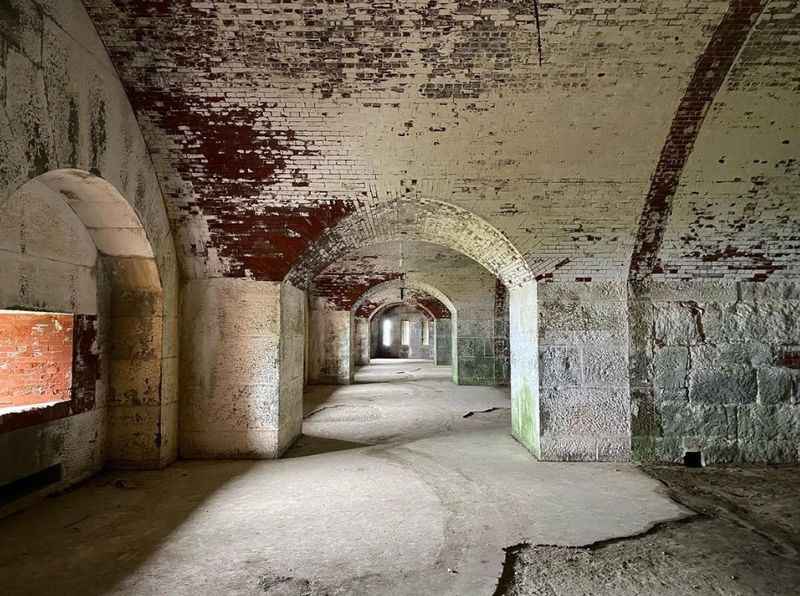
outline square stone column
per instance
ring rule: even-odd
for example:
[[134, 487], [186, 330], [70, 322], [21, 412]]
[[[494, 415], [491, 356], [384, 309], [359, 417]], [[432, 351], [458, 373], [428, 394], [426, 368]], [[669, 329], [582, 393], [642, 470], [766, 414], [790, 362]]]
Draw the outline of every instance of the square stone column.
[[353, 332], [353, 319], [350, 310], [336, 310], [324, 298], [316, 298], [313, 302], [310, 314], [309, 353], [309, 382], [316, 384], [336, 384], [345, 385], [351, 383], [353, 373], [351, 340]]
[[446, 366], [451, 365], [452, 339], [452, 327], [450, 319], [437, 319], [434, 326], [434, 358], [436, 366]]
[[540, 410], [541, 422], [541, 459], [551, 461], [627, 461], [630, 456], [630, 405], [628, 359], [629, 346], [626, 285], [621, 279], [591, 282], [555, 282], [543, 284], [539, 289]]
[[370, 363], [371, 334], [370, 331], [370, 321], [368, 318], [356, 317], [354, 319], [353, 354], [351, 358], [353, 363], [353, 369], [357, 366], [364, 366]]
[[523, 286], [511, 289], [509, 295], [511, 368], [512, 435], [537, 458], [541, 457], [540, 417], [539, 408], [538, 331], [538, 312], [537, 287], [534, 281]]
[[188, 458], [275, 458], [280, 456], [301, 433], [306, 301], [304, 292], [286, 283], [220, 278], [189, 281], [184, 289], [182, 303], [180, 454]]

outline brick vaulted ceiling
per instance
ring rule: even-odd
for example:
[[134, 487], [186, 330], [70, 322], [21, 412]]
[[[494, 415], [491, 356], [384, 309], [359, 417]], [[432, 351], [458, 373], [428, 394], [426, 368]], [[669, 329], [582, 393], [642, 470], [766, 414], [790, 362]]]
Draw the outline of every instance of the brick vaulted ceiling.
[[400, 1], [236, 0], [85, 0], [85, 4], [123, 80], [147, 138], [164, 189], [187, 276], [228, 275], [278, 281], [323, 230], [356, 211], [368, 219], [387, 201], [429, 199], [455, 204], [482, 217], [508, 237], [540, 278], [578, 280], [626, 277], [629, 269], [678, 276], [765, 276], [789, 273], [798, 253], [800, 129], [800, 10], [793, 0], [550, 2], [528, 0]]
[[493, 277], [478, 264], [467, 257], [449, 249], [423, 242], [389, 242], [362, 248], [352, 252], [328, 266], [315, 277], [310, 286], [312, 295], [326, 299], [335, 309], [346, 310], [352, 308], [369, 289], [386, 282], [420, 279], [443, 292], [459, 286], [491, 287]]

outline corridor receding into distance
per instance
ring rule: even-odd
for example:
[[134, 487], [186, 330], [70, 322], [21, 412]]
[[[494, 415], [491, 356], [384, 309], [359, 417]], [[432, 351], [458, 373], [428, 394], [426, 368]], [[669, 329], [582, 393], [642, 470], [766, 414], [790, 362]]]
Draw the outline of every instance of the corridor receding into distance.
[[[325, 594], [493, 594], [502, 569], [507, 545], [529, 540], [549, 544], [586, 544], [618, 535], [641, 532], [660, 520], [683, 518], [689, 512], [665, 496], [656, 481], [640, 473], [631, 464], [537, 464], [510, 436], [510, 398], [507, 388], [454, 386], [447, 367], [435, 367], [430, 360], [380, 359], [356, 370], [354, 385], [312, 385], [304, 396], [303, 434], [279, 462], [181, 462], [162, 472], [113, 473], [101, 476], [60, 498], [60, 507], [41, 507], [5, 521], [0, 577], [11, 593], [46, 593], [51, 585], [74, 594], [188, 594], [197, 589], [210, 593]], [[74, 548], [76, 537], [86, 546]]]
[[0, 0], [0, 595], [179, 596], [647, 596], [795, 594], [800, 577], [800, 0], [557, 0]]

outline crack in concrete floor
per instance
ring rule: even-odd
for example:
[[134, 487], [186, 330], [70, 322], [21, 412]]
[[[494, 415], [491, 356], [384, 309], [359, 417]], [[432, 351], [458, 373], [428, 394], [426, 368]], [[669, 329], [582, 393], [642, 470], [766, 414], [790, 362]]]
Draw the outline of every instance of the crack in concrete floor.
[[482, 410], [474, 411], [470, 411], [464, 414], [461, 418], [467, 418], [471, 417], [476, 414], [490, 413], [501, 410], [506, 410], [511, 408], [509, 407], [491, 407]]
[[796, 511], [796, 496], [800, 487], [800, 469], [796, 466], [722, 466], [697, 470], [671, 465], [644, 466], [646, 473], [661, 483], [671, 499], [696, 513], [683, 519], [657, 523], [647, 530], [633, 535], [603, 540], [578, 547], [522, 543], [507, 548], [503, 571], [494, 592], [495, 596], [568, 596], [586, 593], [620, 596], [638, 595], [681, 596], [687, 593], [739, 596], [769, 594], [781, 595], [795, 593], [800, 582], [800, 557], [797, 546], [800, 541], [800, 517], [787, 513]]

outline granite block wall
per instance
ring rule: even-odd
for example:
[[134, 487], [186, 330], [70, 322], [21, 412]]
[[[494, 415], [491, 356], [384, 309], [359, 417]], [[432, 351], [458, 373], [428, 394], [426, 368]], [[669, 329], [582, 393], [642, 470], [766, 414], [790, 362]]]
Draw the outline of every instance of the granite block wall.
[[458, 383], [465, 385], [505, 385], [509, 384], [510, 364], [508, 326], [508, 319], [472, 319], [459, 316], [457, 320], [457, 337]]
[[681, 461], [686, 451], [702, 451], [706, 463], [728, 463], [751, 462], [790, 463], [800, 460], [800, 283], [785, 280], [768, 282], [726, 281], [670, 281], [631, 285], [631, 365], [633, 454], [636, 460]]
[[606, 281], [587, 283], [556, 282], [539, 284], [539, 372], [541, 431], [541, 457], [546, 460], [602, 461], [627, 460], [630, 454], [630, 427], [628, 365], [628, 321], [626, 287], [623, 282]]

